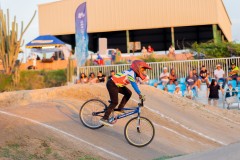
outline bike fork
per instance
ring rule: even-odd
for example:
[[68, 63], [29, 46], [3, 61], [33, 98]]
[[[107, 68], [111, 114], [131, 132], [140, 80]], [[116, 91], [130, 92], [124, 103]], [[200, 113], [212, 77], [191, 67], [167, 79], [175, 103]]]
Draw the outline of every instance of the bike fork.
[[140, 122], [141, 124], [140, 119], [140, 115], [138, 113], [137, 126], [137, 132], [140, 133], [141, 133], [140, 126]]

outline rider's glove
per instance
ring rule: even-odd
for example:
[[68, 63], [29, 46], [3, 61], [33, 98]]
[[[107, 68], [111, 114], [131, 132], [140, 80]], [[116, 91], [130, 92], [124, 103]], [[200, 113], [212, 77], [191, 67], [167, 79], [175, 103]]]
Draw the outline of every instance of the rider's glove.
[[141, 94], [139, 94], [139, 99], [144, 100], [145, 98], [145, 96]]

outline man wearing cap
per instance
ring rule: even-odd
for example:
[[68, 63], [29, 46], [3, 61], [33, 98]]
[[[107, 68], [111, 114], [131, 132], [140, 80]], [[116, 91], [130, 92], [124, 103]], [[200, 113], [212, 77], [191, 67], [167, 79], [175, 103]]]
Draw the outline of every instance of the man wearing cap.
[[233, 61], [231, 64], [231, 65], [231, 72], [230, 70], [228, 80], [236, 80], [237, 82], [239, 69]]
[[160, 75], [160, 80], [162, 83], [162, 85], [167, 85], [167, 84], [169, 81], [169, 73], [167, 67], [165, 67], [164, 66], [163, 71]]
[[217, 64], [216, 66], [216, 70], [214, 70], [214, 76], [217, 82], [222, 81], [223, 82], [222, 87], [223, 89], [225, 86], [226, 79], [224, 78], [225, 74], [225, 72], [222, 68], [220, 64]]

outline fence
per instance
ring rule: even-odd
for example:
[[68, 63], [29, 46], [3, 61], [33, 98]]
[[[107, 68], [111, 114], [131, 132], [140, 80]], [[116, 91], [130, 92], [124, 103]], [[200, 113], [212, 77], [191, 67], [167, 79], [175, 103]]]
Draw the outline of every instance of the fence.
[[[229, 70], [231, 66], [231, 62], [235, 62], [236, 66], [240, 66], [240, 57], [234, 57], [232, 58], [222, 58], [210, 59], [196, 60], [176, 61], [158, 62], [148, 63], [152, 68], [152, 70], [148, 71], [147, 71], [150, 78], [151, 79], [158, 79], [162, 71], [163, 67], [168, 67], [169, 69], [174, 68], [175, 72], [178, 77], [185, 77], [188, 75], [189, 71], [195, 68], [198, 72], [199, 74], [202, 65], [205, 65], [207, 69], [210, 74], [210, 77], [214, 77], [214, 71], [216, 67], [217, 63], [222, 65], [222, 68], [225, 72], [227, 77], [228, 75], [228, 70]], [[130, 65], [131, 64], [122, 64], [124, 65], [119, 65], [99, 66], [92, 66], [82, 67], [78, 68], [79, 73], [84, 73], [89, 76], [89, 73], [93, 72], [97, 75], [98, 71], [102, 71], [103, 73], [109, 75], [111, 70], [115, 70], [117, 72], [121, 72], [121, 71], [129, 69]]]

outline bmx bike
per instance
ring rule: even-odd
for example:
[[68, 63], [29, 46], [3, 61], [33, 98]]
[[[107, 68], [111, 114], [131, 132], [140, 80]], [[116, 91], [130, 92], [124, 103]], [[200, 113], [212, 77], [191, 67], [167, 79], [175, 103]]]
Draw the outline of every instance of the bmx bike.
[[[112, 124], [116, 123], [118, 119], [124, 118], [132, 115], [137, 114], [137, 116], [130, 119], [126, 124], [124, 130], [124, 135], [129, 144], [130, 144], [137, 147], [143, 147], [151, 143], [155, 135], [155, 129], [151, 121], [148, 119], [144, 117], [140, 116], [141, 110], [141, 109], [144, 105], [143, 104], [143, 100], [141, 100], [137, 107], [129, 108], [123, 108], [124, 111], [128, 111], [127, 113], [123, 113], [115, 115], [115, 111], [119, 111], [118, 109], [114, 109], [109, 118], [109, 122]], [[103, 116], [107, 109], [107, 105], [101, 100], [97, 99], [90, 99], [83, 104], [80, 109], [79, 115], [80, 119], [84, 126], [85, 126], [91, 129], [98, 129], [104, 126], [103, 124], [98, 121], [103, 117]]]

